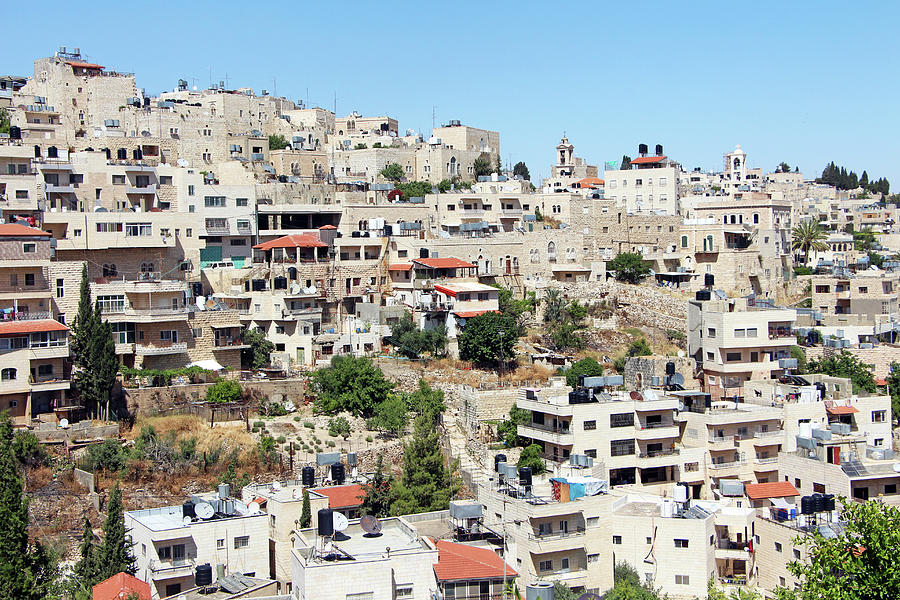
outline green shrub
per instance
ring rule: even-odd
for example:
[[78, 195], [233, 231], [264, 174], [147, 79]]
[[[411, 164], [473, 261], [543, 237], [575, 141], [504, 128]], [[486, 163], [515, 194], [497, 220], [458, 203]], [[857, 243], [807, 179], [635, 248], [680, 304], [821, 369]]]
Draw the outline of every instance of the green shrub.
[[326, 443], [327, 447], [328, 447], [332, 448], [336, 446], [336, 443], [332, 440], [328, 440]]
[[279, 444], [284, 444], [286, 441], [285, 435], [284, 437], [283, 435], [276, 438], [276, 442]]
[[298, 415], [297, 415], [293, 417], [293, 420], [296, 422], [300, 422], [302, 420], [300, 416]]
[[221, 380], [208, 388], [206, 395], [206, 401], [213, 403], [228, 403], [241, 401], [242, 391], [240, 383], [234, 380]]
[[366, 441], [370, 443], [373, 442], [373, 437], [371, 435], [367, 435], [366, 437]]
[[314, 423], [309, 421], [305, 421], [307, 422], [304, 422], [303, 426], [310, 429], [314, 429], [315, 427]]
[[256, 421], [253, 423], [253, 427], [260, 428], [265, 428], [265, 422], [263, 421]]

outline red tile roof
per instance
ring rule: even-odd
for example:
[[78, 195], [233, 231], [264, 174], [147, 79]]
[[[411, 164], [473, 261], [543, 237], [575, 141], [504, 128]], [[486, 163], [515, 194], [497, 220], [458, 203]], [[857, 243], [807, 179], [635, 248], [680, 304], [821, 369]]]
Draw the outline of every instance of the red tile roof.
[[389, 266], [388, 271], [407, 271], [411, 269], [413, 265], [410, 263], [396, 263], [398, 264], [393, 264]]
[[574, 187], [586, 188], [591, 187], [604, 186], [605, 183], [603, 179], [598, 178], [594, 177], [588, 177], [578, 181], [573, 184]]
[[832, 407], [826, 407], [826, 413], [833, 415], [847, 415], [857, 413], [860, 411], [855, 407], [849, 406], [834, 406]]
[[10, 223], [6, 224], [0, 224], [0, 236], [17, 237], [52, 237], [50, 233], [31, 227], [17, 223]]
[[123, 572], [117, 574], [93, 586], [92, 591], [92, 596], [93, 600], [124, 600], [134, 594], [136, 594], [140, 600], [151, 600], [151, 593], [149, 584], [133, 576]]
[[431, 268], [475, 268], [475, 265], [457, 258], [422, 258], [418, 259], [413, 259], [413, 263], [422, 265]]
[[77, 68], [96, 69], [104, 69], [105, 67], [101, 65], [97, 64], [78, 61], [65, 61], [69, 65]]
[[275, 248], [310, 248], [327, 247], [328, 245], [312, 234], [291, 234], [266, 242], [261, 243], [253, 246], [254, 249], [265, 250], [269, 250]]
[[503, 559], [490, 549], [484, 548], [479, 548], [443, 540], [438, 540], [436, 544], [438, 551], [438, 563], [433, 567], [438, 580], [445, 581], [501, 578], [505, 575], [510, 578], [517, 576], [516, 571], [505, 563]]
[[0, 337], [4, 336], [43, 332], [62, 331], [68, 331], [68, 327], [52, 319], [40, 319], [38, 320], [23, 320], [4, 322], [0, 322]]
[[801, 495], [794, 485], [786, 481], [780, 482], [773, 482], [753, 484], [745, 484], [745, 492], [748, 498], [755, 500], [761, 499], [789, 497]]
[[453, 313], [458, 317], [465, 318], [470, 318], [478, 316], [487, 312], [495, 312], [499, 313], [499, 310], [474, 310], [472, 311], [457, 311]]
[[664, 156], [652, 156], [638, 157], [632, 160], [631, 159], [631, 164], [651, 164], [660, 162], [664, 161], [668, 157]]
[[321, 230], [335, 230], [338, 228], [337, 227], [333, 225], [327, 224], [328, 225], [324, 225], [319, 228]]
[[335, 486], [313, 489], [312, 491], [327, 497], [329, 501], [329, 508], [336, 509], [354, 507], [361, 505], [365, 492], [361, 484], [352, 484], [351, 485]]

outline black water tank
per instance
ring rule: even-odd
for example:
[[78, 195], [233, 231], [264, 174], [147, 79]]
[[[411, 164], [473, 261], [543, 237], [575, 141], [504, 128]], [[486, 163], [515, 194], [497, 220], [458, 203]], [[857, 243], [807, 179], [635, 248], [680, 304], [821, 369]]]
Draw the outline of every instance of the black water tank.
[[196, 566], [195, 573], [195, 585], [198, 587], [206, 587], [211, 585], [213, 580], [212, 577], [212, 566], [208, 563]]
[[833, 494], [824, 494], [824, 511], [831, 512], [836, 510], [836, 506], [835, 497]]
[[331, 466], [331, 475], [334, 482], [338, 484], [343, 484], [345, 480], [345, 468], [343, 463], [333, 463]]
[[384, 226], [383, 235], [386, 236], [392, 236], [393, 234], [393, 226], [391, 225], [386, 225]]
[[47, 150], [47, 157], [50, 158], [58, 158], [58, 149], [54, 146], [50, 146]]
[[41, 150], [41, 146], [35, 144], [34, 149], [34, 157], [39, 159], [42, 155]]
[[711, 297], [710, 291], [705, 289], [697, 291], [695, 296], [697, 301], [709, 301]]
[[318, 510], [317, 516], [318, 522], [318, 535], [323, 536], [330, 536], [334, 534], [333, 523], [333, 510], [326, 508]]
[[823, 494], [819, 493], [815, 493], [812, 496], [813, 511], [817, 513], [825, 511], [825, 499]]
[[665, 372], [667, 373], [665, 374], [670, 376], [675, 374], [676, 370], [675, 367], [675, 363], [671, 361], [670, 361], [666, 363]]
[[663, 147], [661, 144], [657, 144], [655, 148], [655, 153], [658, 157], [663, 155]]
[[710, 273], [706, 273], [704, 276], [704, 285], [706, 286], [710, 286], [710, 287], [714, 285], [714, 274]]
[[10, 139], [21, 139], [21, 128], [17, 126], [11, 126], [9, 129], [9, 133]]
[[429, 258], [429, 252], [428, 248], [420, 248], [419, 254], [419, 258]]
[[645, 156], [648, 152], [648, 145], [644, 143], [640, 143], [642, 144], [639, 144], [639, 155], [641, 156]]
[[532, 486], [532, 472], [531, 468], [527, 467], [519, 468], [519, 484], [523, 486]]
[[274, 289], [287, 289], [287, 284], [288, 280], [284, 277], [276, 277], [273, 281]]
[[195, 513], [194, 504], [192, 501], [185, 501], [182, 506], [182, 510], [183, 518], [188, 517], [192, 518], [195, 517]]
[[801, 499], [801, 514], [807, 515], [815, 513], [814, 507], [814, 503], [811, 496], [802, 496]]
[[507, 458], [508, 457], [504, 454], [497, 454], [494, 458], [495, 467], [494, 468], [495, 472], [498, 471], [498, 467], [499, 463], [504, 462], [506, 462]]
[[304, 487], [312, 487], [315, 482], [315, 468], [311, 466], [304, 466], [301, 470], [301, 482]]

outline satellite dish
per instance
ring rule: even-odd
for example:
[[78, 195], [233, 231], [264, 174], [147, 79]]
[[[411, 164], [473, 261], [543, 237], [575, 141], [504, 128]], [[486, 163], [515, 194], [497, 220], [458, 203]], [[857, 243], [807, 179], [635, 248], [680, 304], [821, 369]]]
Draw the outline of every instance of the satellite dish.
[[183, 158], [179, 158], [176, 162], [177, 166], [182, 167], [187, 167], [189, 166], [189, 162], [185, 159]]
[[248, 514], [253, 515], [260, 514], [261, 510], [260, 504], [255, 501], [248, 503]]
[[636, 401], [643, 401], [643, 397], [639, 392], [635, 391], [630, 391], [630, 396], [631, 400]]
[[373, 536], [380, 534], [382, 526], [379, 520], [374, 515], [364, 515], [360, 521], [360, 525], [365, 532]]
[[647, 401], [653, 401], [658, 400], [658, 396], [655, 391], [651, 389], [647, 389], [644, 393], [644, 399]]
[[184, 516], [183, 519], [183, 525], [185, 525], [186, 526], [191, 524], [192, 520], [190, 516]]
[[65, 429], [69, 427], [69, 422], [66, 418], [62, 418], [59, 422], [59, 427]]
[[282, 486], [281, 486], [280, 482], [276, 481], [272, 483], [272, 489], [276, 491], [280, 491]]
[[679, 358], [684, 358], [685, 354], [684, 350], [679, 350], [677, 354]]
[[199, 502], [195, 507], [195, 514], [200, 518], [206, 520], [210, 519], [214, 516], [215, 512], [211, 504], [204, 502]]
[[676, 373], [670, 376], [670, 385], [683, 385], [685, 380], [683, 375], [679, 373]]
[[335, 512], [333, 515], [333, 527], [335, 531], [342, 532], [349, 526], [349, 522], [347, 518], [343, 513]]

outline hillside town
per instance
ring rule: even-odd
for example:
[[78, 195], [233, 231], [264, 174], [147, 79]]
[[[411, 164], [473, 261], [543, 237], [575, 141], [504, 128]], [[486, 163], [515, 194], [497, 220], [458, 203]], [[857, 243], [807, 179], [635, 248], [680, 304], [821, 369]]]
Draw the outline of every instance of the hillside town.
[[34, 72], [0, 76], [0, 412], [0, 501], [23, 498], [0, 510], [28, 530], [0, 547], [0, 561], [44, 584], [34, 597], [0, 582], [0, 596], [84, 599], [493, 600], [812, 598], [830, 568], [817, 548], [833, 539], [845, 544], [846, 563], [873, 565], [896, 550], [858, 539], [876, 516], [900, 526], [896, 424], [900, 416], [900, 198], [883, 175], [833, 162], [807, 174], [787, 163], [761, 166], [741, 143], [707, 150], [722, 166], [711, 172], [679, 160], [679, 139], [652, 140], [615, 151], [619, 162], [578, 155], [576, 130], [548, 142], [540, 181], [521, 160], [513, 164], [491, 123], [450, 120], [429, 130], [405, 129], [396, 116], [343, 113], [223, 81], [203, 89], [174, 74], [171, 89], [153, 95], [141, 88], [141, 76], [88, 60], [79, 48], [63, 48], [34, 61]]

